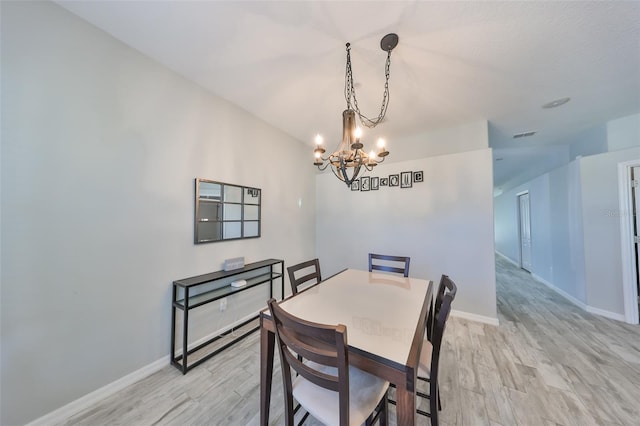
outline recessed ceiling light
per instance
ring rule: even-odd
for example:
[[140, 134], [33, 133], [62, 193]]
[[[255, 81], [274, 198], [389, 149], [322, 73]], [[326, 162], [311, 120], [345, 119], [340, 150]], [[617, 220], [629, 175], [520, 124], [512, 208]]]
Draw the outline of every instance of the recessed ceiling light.
[[557, 107], [565, 104], [570, 101], [571, 97], [567, 97], [558, 99], [555, 100], [547, 103], [543, 105], [542, 106], [543, 109], [548, 109]]
[[518, 138], [529, 137], [534, 135], [537, 133], [534, 131], [529, 131], [527, 132], [520, 133], [518, 134], [514, 134], [513, 137], [514, 139]]

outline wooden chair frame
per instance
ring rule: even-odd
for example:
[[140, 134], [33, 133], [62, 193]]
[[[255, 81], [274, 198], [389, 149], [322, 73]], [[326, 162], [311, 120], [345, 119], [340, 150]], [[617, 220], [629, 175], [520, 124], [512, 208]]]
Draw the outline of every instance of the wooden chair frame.
[[418, 377], [418, 379], [429, 382], [429, 395], [417, 391], [417, 395], [428, 399], [430, 403], [430, 412], [428, 413], [418, 409], [416, 413], [429, 417], [431, 421], [432, 426], [438, 426], [438, 416], [441, 409], [438, 381], [439, 357], [441, 349], [443, 336], [445, 328], [450, 312], [453, 299], [452, 295], [448, 293], [443, 297], [440, 309], [435, 319], [433, 333], [433, 347], [432, 358], [430, 369], [430, 377], [426, 378]]
[[[455, 298], [457, 291], [457, 286], [448, 276], [443, 274], [440, 281], [435, 299], [435, 303], [430, 310], [427, 320], [427, 337], [433, 346], [432, 359], [429, 378], [417, 376], [418, 379], [429, 383], [430, 390], [428, 395], [422, 392], [416, 392], [417, 396], [430, 400], [430, 414], [418, 409], [417, 413], [431, 418], [431, 424], [434, 426], [438, 424], [438, 413], [442, 408], [437, 378], [438, 374], [439, 358], [445, 326], [450, 313], [451, 304]], [[445, 307], [445, 301], [447, 301], [447, 305]], [[446, 308], [446, 312], [442, 311]]]
[[[321, 274], [319, 261], [318, 258], [307, 261], [288, 267], [287, 270], [292, 291], [293, 296], [298, 293], [298, 287], [303, 284], [316, 278], [316, 282], [321, 282]], [[310, 267], [314, 267], [315, 271], [313, 272], [298, 278], [295, 277], [295, 273], [300, 270], [305, 269]]]
[[[288, 313], [279, 306], [273, 298], [268, 301], [269, 309], [274, 323], [276, 342], [280, 356], [284, 387], [285, 407], [285, 426], [294, 426], [294, 419], [292, 370], [316, 385], [339, 393], [339, 416], [341, 425], [349, 425], [349, 373], [347, 331], [344, 325], [333, 326], [311, 322], [294, 316]], [[337, 377], [313, 368], [300, 360], [298, 355], [302, 355], [304, 359], [315, 363], [337, 368]], [[384, 413], [384, 417], [380, 416], [381, 423], [386, 425], [386, 394], [375, 410], [376, 417], [371, 417], [367, 420], [367, 424], [375, 420], [379, 414]]]
[[[406, 256], [402, 256], [384, 255], [379, 254], [369, 253], [368, 257], [369, 259], [369, 272], [376, 270], [401, 274], [405, 277], [409, 276], [410, 257]], [[404, 267], [397, 267], [385, 265], [378, 265], [373, 263], [373, 260], [380, 260], [398, 262], [404, 262]]]
[[434, 319], [437, 315], [441, 307], [445, 293], [448, 289], [448, 293], [452, 294], [452, 298], [455, 299], [457, 288], [455, 284], [448, 275], [442, 274], [437, 291], [435, 295], [434, 302], [428, 314], [427, 321], [427, 338], [430, 342], [432, 339], [433, 329], [434, 323]]
[[[416, 390], [416, 395], [430, 401], [430, 412], [426, 412], [420, 409], [416, 409], [417, 413], [426, 417], [430, 417], [432, 426], [438, 426], [438, 411], [442, 410], [437, 377], [438, 379], [439, 358], [445, 326], [450, 313], [451, 304], [455, 298], [457, 291], [457, 287], [453, 281], [446, 275], [442, 274], [435, 300], [435, 304], [431, 307], [427, 321], [427, 328], [428, 340], [433, 344], [429, 378], [417, 376], [417, 379], [429, 383], [429, 395]], [[389, 400], [390, 403], [395, 404], [395, 400]]]

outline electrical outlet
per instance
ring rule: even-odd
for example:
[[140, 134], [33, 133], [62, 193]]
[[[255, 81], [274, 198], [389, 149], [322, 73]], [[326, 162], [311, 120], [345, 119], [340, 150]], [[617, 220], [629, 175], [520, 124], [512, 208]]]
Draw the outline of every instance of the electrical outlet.
[[220, 303], [219, 308], [221, 312], [225, 311], [227, 308], [227, 298], [224, 298], [220, 300]]

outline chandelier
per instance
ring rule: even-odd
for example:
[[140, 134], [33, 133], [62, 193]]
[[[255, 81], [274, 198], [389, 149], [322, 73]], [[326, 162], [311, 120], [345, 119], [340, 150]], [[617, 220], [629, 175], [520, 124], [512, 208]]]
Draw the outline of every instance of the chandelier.
[[322, 147], [323, 140], [321, 136], [317, 135], [315, 140], [316, 146], [314, 150], [314, 164], [320, 170], [324, 170], [330, 166], [335, 176], [349, 186], [357, 179], [361, 171], [372, 171], [375, 166], [383, 161], [389, 153], [383, 139], [379, 139], [377, 152], [373, 149], [367, 154], [363, 149], [364, 145], [361, 140], [362, 134], [361, 128], [356, 126], [356, 113], [363, 125], [369, 128], [373, 128], [382, 122], [386, 114], [389, 100], [389, 83], [391, 52], [398, 44], [398, 36], [392, 33], [384, 36], [380, 42], [381, 49], [387, 52], [387, 57], [385, 67], [385, 83], [382, 104], [377, 118], [371, 119], [362, 114], [359, 108], [354, 86], [350, 54], [350, 42], [346, 45], [345, 99], [347, 103], [347, 109], [343, 111], [342, 118], [343, 130], [342, 141], [336, 150], [327, 157], [322, 157], [326, 150]]

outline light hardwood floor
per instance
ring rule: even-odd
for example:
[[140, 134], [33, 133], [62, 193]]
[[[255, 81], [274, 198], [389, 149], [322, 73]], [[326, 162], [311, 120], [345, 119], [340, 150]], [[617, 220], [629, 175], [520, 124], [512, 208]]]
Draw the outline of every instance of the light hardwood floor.
[[[497, 257], [498, 304], [500, 327], [495, 327], [451, 317], [447, 326], [441, 366], [442, 425], [546, 425], [640, 425], [640, 327], [617, 322], [584, 312], [503, 259]], [[67, 420], [66, 425], [258, 425], [259, 376], [258, 332], [191, 371], [185, 376], [170, 366]], [[272, 403], [272, 425], [282, 425], [282, 389], [280, 372], [276, 365]], [[390, 424], [395, 425], [393, 407]], [[421, 424], [429, 424], [425, 418], [419, 418]], [[318, 424], [309, 418], [308, 425]]]

